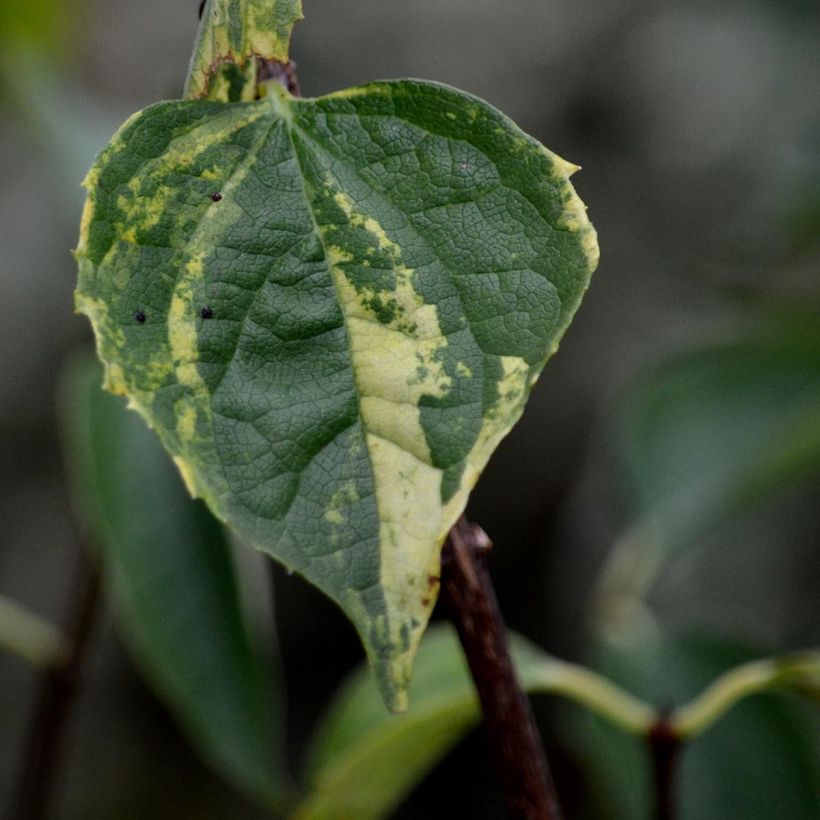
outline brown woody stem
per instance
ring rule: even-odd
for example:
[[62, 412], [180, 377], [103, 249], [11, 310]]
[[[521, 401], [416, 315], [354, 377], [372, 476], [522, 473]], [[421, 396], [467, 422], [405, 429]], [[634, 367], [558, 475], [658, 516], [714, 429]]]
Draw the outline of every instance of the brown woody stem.
[[506, 630], [484, 557], [492, 545], [483, 530], [462, 517], [450, 531], [442, 552], [441, 597], [457, 629], [476, 687], [484, 715], [486, 728], [510, 816], [516, 820], [561, 820], [562, 815], [542, 744], [526, 697], [519, 684], [509, 651]]

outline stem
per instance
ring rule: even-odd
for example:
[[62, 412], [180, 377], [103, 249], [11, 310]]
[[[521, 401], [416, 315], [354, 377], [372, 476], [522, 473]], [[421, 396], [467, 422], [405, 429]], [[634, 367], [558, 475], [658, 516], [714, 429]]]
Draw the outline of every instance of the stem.
[[59, 631], [49, 622], [12, 600], [0, 595], [0, 648], [17, 655], [31, 664], [44, 670], [61, 665], [68, 652], [66, 643]]
[[535, 670], [528, 670], [525, 681], [526, 689], [531, 692], [544, 692], [561, 695], [583, 706], [602, 717], [618, 728], [633, 735], [644, 736], [651, 730], [656, 719], [656, 710], [648, 704], [636, 698], [611, 682], [605, 677], [582, 666], [554, 658], [545, 659]]
[[686, 738], [702, 733], [742, 698], [780, 686], [790, 686], [798, 690], [805, 688], [809, 691], [820, 692], [820, 652], [815, 651], [781, 657], [749, 662], [730, 670], [715, 681], [700, 695], [688, 704], [676, 710], [670, 717], [670, 726], [679, 737]]
[[442, 554], [441, 596], [457, 629], [476, 687], [484, 714], [486, 727], [510, 815], [517, 820], [561, 820], [562, 816], [541, 741], [526, 697], [519, 684], [509, 651], [505, 628], [489, 573], [482, 558], [491, 545], [485, 533], [462, 517], [449, 532]]
[[32, 719], [16, 797], [10, 817], [14, 820], [42, 820], [48, 816], [60, 752], [72, 701], [79, 687], [80, 672], [98, 607], [100, 596], [100, 579], [96, 569], [90, 566], [84, 555], [80, 554], [68, 608], [65, 633], [68, 637], [69, 647], [62, 662], [50, 670], [43, 679], [37, 707]]
[[662, 713], [648, 735], [648, 741], [653, 763], [655, 794], [656, 820], [672, 820], [676, 817], [675, 802], [675, 778], [680, 752], [682, 748], [681, 741], [670, 723], [668, 714]]

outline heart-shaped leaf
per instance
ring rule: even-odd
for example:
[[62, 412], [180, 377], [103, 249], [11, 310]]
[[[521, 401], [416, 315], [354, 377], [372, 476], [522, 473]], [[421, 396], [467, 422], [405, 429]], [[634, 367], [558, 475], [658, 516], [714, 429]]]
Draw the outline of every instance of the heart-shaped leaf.
[[173, 455], [190, 489], [249, 541], [308, 578], [339, 603], [357, 627], [391, 708], [402, 708], [413, 656], [437, 595], [440, 546], [490, 455], [521, 414], [529, 391], [571, 320], [597, 261], [596, 236], [567, 177], [575, 170], [484, 102], [446, 87], [412, 80], [371, 84], [312, 100], [295, 99], [275, 85], [255, 103], [168, 102], [135, 115], [117, 134], [91, 170], [80, 244], [77, 306], [93, 323], [110, 390], [128, 395]]

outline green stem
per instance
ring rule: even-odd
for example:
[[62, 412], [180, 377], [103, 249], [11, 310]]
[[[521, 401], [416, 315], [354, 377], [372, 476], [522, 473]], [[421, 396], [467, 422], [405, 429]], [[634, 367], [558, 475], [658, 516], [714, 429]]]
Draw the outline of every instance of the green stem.
[[526, 685], [529, 690], [561, 695], [588, 708], [624, 731], [637, 735], [647, 735], [657, 718], [657, 712], [652, 706], [631, 695], [601, 675], [581, 666], [551, 658], [527, 677]]
[[47, 670], [59, 667], [68, 655], [68, 645], [59, 630], [45, 619], [10, 599], [0, 595], [0, 648], [18, 656], [38, 668]]
[[820, 652], [814, 651], [784, 657], [750, 662], [731, 670], [719, 678], [700, 695], [688, 704], [676, 709], [668, 720], [672, 731], [680, 738], [689, 738], [702, 733], [742, 698], [779, 686], [788, 685], [797, 688], [806, 687], [816, 692], [820, 690]]

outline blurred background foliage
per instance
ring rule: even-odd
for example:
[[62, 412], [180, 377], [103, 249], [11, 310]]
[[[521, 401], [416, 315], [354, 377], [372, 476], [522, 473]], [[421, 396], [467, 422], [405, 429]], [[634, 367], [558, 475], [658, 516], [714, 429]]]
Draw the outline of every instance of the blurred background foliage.
[[[419, 0], [415, 3], [308, 0], [293, 44], [304, 94], [313, 95], [375, 78], [417, 76], [450, 83], [491, 101], [558, 153], [585, 167], [574, 180], [599, 232], [603, 259], [584, 304], [558, 355], [545, 370], [521, 423], [498, 450], [474, 494], [469, 513], [495, 540], [492, 571], [509, 624], [552, 654], [593, 665], [629, 690], [662, 707], [684, 702], [738, 661], [820, 644], [820, 100], [820, 13], [810, 0], [738, 0], [728, 3], [577, 0]], [[75, 272], [71, 255], [83, 200], [79, 183], [95, 154], [126, 115], [154, 101], [179, 96], [196, 27], [196, 0], [0, 0], [0, 169], [6, 205], [0, 225], [3, 320], [0, 324], [0, 443], [3, 465], [0, 593], [57, 623], [66, 605], [78, 543], [56, 410], [58, 377], [72, 348], [90, 347], [90, 329], [71, 311]], [[134, 618], [157, 619], [149, 595], [120, 587], [108, 566], [116, 613], [99, 623], [70, 727], [57, 811], [59, 818], [267, 817], [235, 784], [257, 797], [272, 784], [235, 774], [254, 767], [239, 754], [216, 760], [194, 719], [196, 697], [183, 706], [173, 680], [151, 672], [151, 641], [142, 640]], [[212, 533], [201, 538], [214, 565], [235, 558], [237, 590], [226, 581], [207, 592], [221, 603], [213, 622], [227, 637], [216, 647], [190, 647], [204, 677], [233, 656], [251, 693], [283, 676], [287, 696], [286, 765], [298, 777], [318, 720], [342, 679], [362, 659], [354, 634], [338, 612], [305, 584]], [[760, 696], [745, 702], [693, 743], [682, 763], [683, 818], [816, 818], [820, 812], [820, 735], [817, 712], [795, 698]], [[644, 819], [649, 805], [645, 756], [638, 743], [564, 702], [540, 696], [535, 702], [569, 818]], [[479, 731], [472, 731], [404, 800], [394, 817], [499, 817], [502, 804]], [[39, 677], [16, 657], [1, 654], [0, 670], [0, 807], [10, 801]], [[274, 733], [282, 710], [261, 726], [247, 726], [240, 703], [225, 706], [222, 728], [237, 742]], [[133, 534], [121, 500], [107, 498], [110, 519]], [[202, 764], [187, 739], [220, 771], [234, 774], [233, 787]], [[192, 511], [189, 534], [209, 527]], [[85, 405], [77, 398], [68, 401], [70, 421]], [[228, 604], [242, 595], [241, 619]], [[276, 631], [268, 591], [272, 574]]]

